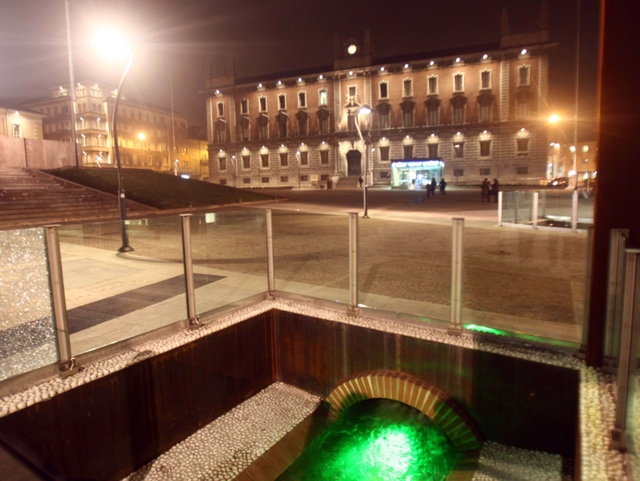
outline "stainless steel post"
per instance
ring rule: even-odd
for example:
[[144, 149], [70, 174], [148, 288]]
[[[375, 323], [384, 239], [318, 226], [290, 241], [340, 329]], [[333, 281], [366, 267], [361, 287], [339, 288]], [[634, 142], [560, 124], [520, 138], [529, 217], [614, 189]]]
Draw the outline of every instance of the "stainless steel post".
[[56, 336], [59, 362], [58, 365], [59, 374], [64, 377], [74, 374], [77, 370], [75, 363], [75, 358], [72, 357], [68, 324], [64, 285], [59, 240], [57, 230], [57, 226], [54, 225], [45, 227], [45, 234], [48, 266], [49, 272], [53, 305], [53, 311], [56, 328]]
[[[608, 363], [615, 364], [619, 356], [620, 346], [623, 303], [623, 292], [625, 276], [626, 246], [630, 233], [630, 229], [613, 229], [610, 231], [607, 297], [605, 324], [604, 356]], [[586, 258], [591, 259], [590, 254]]]
[[267, 254], [268, 285], [268, 293], [271, 298], [275, 298], [275, 276], [274, 265], [273, 242], [272, 212], [271, 209], [266, 209], [266, 232]]
[[498, 195], [498, 226], [502, 226], [503, 212], [503, 192], [499, 190]]
[[464, 230], [464, 218], [453, 218], [452, 239], [452, 270], [451, 293], [451, 316], [449, 330], [458, 333], [462, 333], [462, 307], [463, 285], [463, 252]]
[[625, 276], [623, 302], [622, 331], [617, 381], [617, 396], [614, 428], [612, 432], [611, 448], [622, 450], [626, 449], [626, 441], [625, 437], [627, 404], [629, 385], [629, 379], [636, 367], [636, 351], [638, 347], [638, 328], [640, 328], [640, 321], [638, 313], [638, 258], [640, 254], [640, 249], [626, 249]]
[[583, 304], [583, 315], [582, 338], [579, 352], [582, 356], [586, 353], [589, 319], [589, 309], [591, 285], [592, 259], [591, 253], [593, 246], [593, 242], [594, 230], [593, 226], [588, 226], [587, 245], [585, 284], [585, 292]]
[[532, 216], [533, 228], [537, 230], [538, 224], [538, 211], [539, 195], [538, 191], [533, 193], [532, 206]]
[[190, 228], [190, 218], [192, 214], [181, 214], [182, 237], [183, 259], [185, 282], [185, 289], [187, 309], [187, 317], [190, 326], [199, 326], [199, 322], [196, 310], [195, 299], [195, 295], [194, 278], [192, 256]]
[[349, 306], [347, 310], [347, 315], [356, 316], [359, 314], [358, 299], [359, 294], [358, 289], [358, 213], [349, 213], [349, 289], [350, 297]]
[[578, 216], [578, 191], [577, 189], [573, 191], [572, 198], [572, 214], [571, 218], [572, 224], [572, 232], [577, 232]]

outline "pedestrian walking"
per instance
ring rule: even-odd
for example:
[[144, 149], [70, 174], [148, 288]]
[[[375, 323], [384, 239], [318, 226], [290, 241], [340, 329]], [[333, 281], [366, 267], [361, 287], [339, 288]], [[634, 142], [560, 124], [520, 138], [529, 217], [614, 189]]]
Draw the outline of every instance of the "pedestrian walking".
[[494, 179], [490, 187], [489, 202], [492, 195], [493, 196], [495, 197], [495, 202], [497, 203], [498, 202], [499, 184], [497, 178], [494, 178]]
[[490, 183], [486, 177], [482, 182], [481, 187], [481, 192], [482, 202], [486, 201], [490, 203]]
[[361, 175], [358, 180], [358, 184], [359, 188], [362, 188], [363, 184], [363, 179]]
[[431, 188], [429, 180], [428, 182], [427, 180], [425, 184], [426, 194], [426, 199], [429, 199], [431, 194]]
[[436, 180], [434, 176], [431, 180], [430, 187], [431, 196], [435, 197], [436, 185]]
[[442, 178], [439, 184], [440, 190], [440, 195], [442, 196], [446, 195], [446, 187], [447, 183], [444, 178]]

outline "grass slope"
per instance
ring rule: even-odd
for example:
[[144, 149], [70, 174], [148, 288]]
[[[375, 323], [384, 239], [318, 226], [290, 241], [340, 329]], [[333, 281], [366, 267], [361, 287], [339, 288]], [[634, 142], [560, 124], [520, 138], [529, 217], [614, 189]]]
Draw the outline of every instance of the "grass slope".
[[[159, 209], [169, 209], [228, 204], [266, 200], [273, 200], [275, 197], [264, 194], [206, 182], [178, 177], [173, 175], [146, 170], [122, 169], [123, 185], [128, 199]], [[116, 195], [118, 190], [117, 169], [95, 169], [61, 168], [48, 171], [48, 173], [92, 188]]]

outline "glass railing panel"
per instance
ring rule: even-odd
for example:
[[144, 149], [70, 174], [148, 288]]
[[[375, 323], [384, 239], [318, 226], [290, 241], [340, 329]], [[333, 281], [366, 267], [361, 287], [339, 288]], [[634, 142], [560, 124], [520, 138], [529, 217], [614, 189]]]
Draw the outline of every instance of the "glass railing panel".
[[195, 215], [191, 217], [191, 241], [194, 272], [196, 310], [199, 315], [207, 312], [267, 291], [268, 287], [267, 274], [265, 210], [246, 210], [244, 211], [228, 211]]
[[572, 201], [573, 189], [562, 189], [554, 190], [548, 189], [540, 192], [539, 215], [539, 225], [545, 226], [562, 227], [571, 227], [572, 209]]
[[122, 254], [117, 251], [122, 244], [120, 222], [115, 222], [60, 226], [59, 233], [72, 353], [76, 355], [119, 341], [137, 336], [186, 318], [185, 282], [182, 255], [182, 235], [179, 217], [165, 217], [128, 221], [126, 227], [130, 245], [135, 251]]
[[[640, 326], [638, 323], [636, 314], [636, 319], [634, 323], [632, 339], [631, 345], [632, 349], [630, 363], [630, 371], [629, 375], [625, 425], [626, 433], [626, 440], [631, 468], [631, 472], [636, 473], [640, 473]], [[637, 313], [640, 308], [640, 269], [637, 269], [635, 279], [635, 312]]]
[[53, 315], [44, 228], [0, 231], [0, 251], [3, 263], [0, 272], [0, 381], [58, 361], [55, 323]]
[[439, 223], [408, 222], [370, 218], [359, 220], [359, 301], [361, 305], [389, 311], [409, 314], [437, 320], [446, 320], [450, 318], [452, 227], [450, 219]]
[[586, 228], [594, 223], [594, 206], [595, 198], [594, 191], [588, 191], [582, 187], [578, 194], [578, 228]]
[[575, 234], [563, 229], [510, 229], [469, 224], [465, 226], [464, 247], [463, 323], [576, 343], [580, 343], [583, 318], [586, 275], [587, 235], [582, 233]]
[[272, 213], [275, 284], [277, 290], [321, 299], [349, 303], [349, 215], [336, 215], [303, 213], [279, 210]]
[[516, 223], [516, 205], [517, 192], [513, 191], [504, 191], [502, 195], [502, 223]]

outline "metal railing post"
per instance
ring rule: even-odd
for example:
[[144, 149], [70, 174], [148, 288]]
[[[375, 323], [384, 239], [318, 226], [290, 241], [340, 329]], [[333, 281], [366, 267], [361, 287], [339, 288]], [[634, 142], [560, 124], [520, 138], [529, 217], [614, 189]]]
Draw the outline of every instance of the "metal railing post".
[[[589, 226], [588, 230], [587, 239], [586, 271], [585, 276], [585, 292], [583, 304], [583, 320], [581, 345], [579, 350], [582, 360], [586, 353], [589, 319], [590, 295], [591, 289], [592, 253], [594, 230], [593, 226]], [[605, 357], [606, 355], [606, 346], [605, 348]], [[605, 339], [605, 347], [606, 345], [606, 337]]]
[[55, 322], [57, 346], [59, 360], [58, 365], [58, 372], [62, 377], [66, 377], [76, 373], [78, 369], [74, 358], [71, 353], [70, 336], [68, 324], [65, 294], [59, 239], [56, 225], [45, 227], [45, 234], [48, 266], [49, 272], [53, 305], [53, 313]]
[[[630, 229], [613, 229], [610, 231], [609, 254], [609, 261], [605, 323], [604, 357], [614, 366], [619, 356], [621, 333], [621, 314], [623, 310], [623, 292], [625, 276], [625, 263], [626, 259], [625, 252], [626, 246], [630, 233]], [[587, 259], [591, 258], [590, 252]]]
[[268, 294], [271, 299], [275, 298], [275, 274], [274, 265], [273, 242], [272, 209], [266, 209], [266, 235], [267, 257], [268, 290]]
[[358, 296], [359, 296], [358, 285], [358, 213], [349, 213], [349, 292], [350, 296], [349, 305], [347, 311], [347, 315], [356, 316], [359, 314], [359, 305]]
[[617, 396], [614, 428], [611, 434], [611, 445], [612, 449], [624, 450], [626, 446], [625, 436], [627, 405], [629, 386], [629, 379], [636, 367], [636, 351], [638, 347], [638, 330], [640, 322], [638, 312], [638, 269], [638, 258], [640, 254], [640, 249], [626, 249], [622, 323], [622, 331], [617, 381]]
[[572, 226], [572, 232], [577, 232], [578, 218], [578, 191], [579, 190], [575, 189], [572, 195], [572, 214], [571, 218]]
[[499, 190], [498, 195], [498, 226], [502, 227], [503, 213], [503, 192]]
[[537, 230], [538, 224], [538, 211], [539, 195], [538, 191], [533, 193], [532, 206], [532, 216], [533, 228]]
[[464, 231], [464, 218], [453, 218], [452, 237], [452, 270], [451, 293], [451, 315], [449, 331], [457, 333], [462, 333], [462, 308], [463, 286], [463, 253]]
[[194, 279], [191, 244], [190, 223], [190, 218], [192, 214], [181, 214], [182, 236], [183, 260], [185, 280], [185, 288], [187, 311], [187, 318], [190, 326], [200, 326], [196, 310], [195, 301], [195, 294]]

